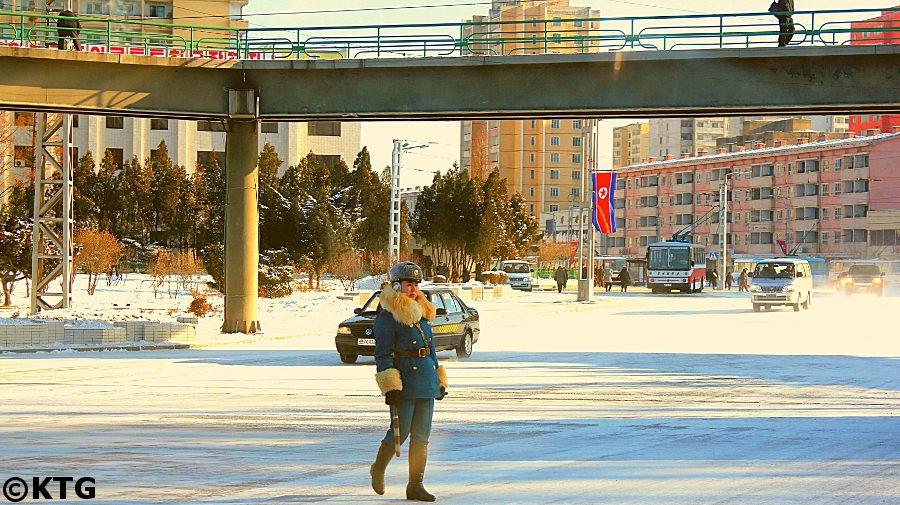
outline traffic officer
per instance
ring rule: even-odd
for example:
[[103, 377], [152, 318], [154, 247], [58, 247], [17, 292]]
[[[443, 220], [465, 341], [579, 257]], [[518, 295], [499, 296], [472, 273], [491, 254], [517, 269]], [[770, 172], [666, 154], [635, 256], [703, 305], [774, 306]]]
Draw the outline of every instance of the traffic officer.
[[[387, 404], [397, 409], [400, 433], [400, 444], [410, 436], [408, 452], [409, 464], [409, 480], [406, 490], [407, 500], [434, 501], [435, 497], [425, 490], [423, 482], [427, 458], [427, 447], [431, 431], [435, 399], [440, 400], [444, 398], [448, 384], [445, 370], [437, 360], [431, 325], [436, 315], [436, 308], [418, 288], [422, 278], [422, 269], [413, 262], [401, 262], [390, 268], [389, 281], [381, 286], [380, 304], [383, 309], [377, 315], [374, 324], [376, 372], [376, 381]], [[392, 425], [382, 441], [374, 463], [370, 469], [372, 489], [380, 495], [384, 493], [384, 476], [386, 468], [395, 452], [395, 439]]]

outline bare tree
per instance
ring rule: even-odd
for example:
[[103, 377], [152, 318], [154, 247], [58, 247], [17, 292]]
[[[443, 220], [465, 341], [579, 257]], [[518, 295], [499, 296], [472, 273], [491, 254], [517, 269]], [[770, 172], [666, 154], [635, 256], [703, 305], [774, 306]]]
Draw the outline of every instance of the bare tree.
[[107, 232], [82, 229], [75, 234], [75, 241], [80, 246], [74, 258], [76, 269], [84, 270], [88, 275], [88, 294], [93, 296], [100, 274], [111, 275], [112, 269], [119, 261], [123, 252], [122, 247], [113, 235]]
[[356, 251], [348, 250], [339, 254], [331, 263], [329, 269], [332, 274], [339, 279], [346, 291], [352, 290], [360, 277], [363, 267], [363, 262], [361, 257]]

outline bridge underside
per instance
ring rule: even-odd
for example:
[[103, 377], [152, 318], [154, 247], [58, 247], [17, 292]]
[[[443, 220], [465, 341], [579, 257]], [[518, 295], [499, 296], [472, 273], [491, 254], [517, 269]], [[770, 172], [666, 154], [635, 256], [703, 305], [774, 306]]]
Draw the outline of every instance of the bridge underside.
[[900, 110], [900, 46], [835, 46], [728, 50], [619, 52], [615, 53], [375, 60], [285, 61], [222, 61], [64, 52], [42, 49], [0, 48], [0, 109], [200, 119], [228, 118], [227, 88], [250, 88], [258, 90], [260, 120], [425, 119], [556, 117], [680, 117], [722, 115], [806, 113], [838, 113], [852, 111], [892, 112]]

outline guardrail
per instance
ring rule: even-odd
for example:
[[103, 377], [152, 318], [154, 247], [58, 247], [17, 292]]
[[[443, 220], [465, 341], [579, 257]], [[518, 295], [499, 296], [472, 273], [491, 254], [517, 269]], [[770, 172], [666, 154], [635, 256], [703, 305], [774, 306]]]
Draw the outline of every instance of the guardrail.
[[[622, 18], [582, 18], [489, 22], [437, 23], [281, 28], [231, 28], [185, 25], [109, 18], [79, 17], [81, 23], [80, 38], [91, 52], [113, 51], [177, 56], [222, 57], [240, 59], [355, 59], [397, 57], [445, 57], [530, 54], [700, 49], [707, 48], [745, 48], [776, 45], [779, 32], [776, 18], [769, 13], [753, 13]], [[885, 13], [898, 13], [900, 8], [809, 11], [794, 12], [795, 33], [791, 46], [822, 46], [851, 44], [900, 44], [900, 27], [886, 27], [877, 21], [866, 21]], [[0, 43], [29, 47], [56, 47], [56, 16], [0, 11]]]

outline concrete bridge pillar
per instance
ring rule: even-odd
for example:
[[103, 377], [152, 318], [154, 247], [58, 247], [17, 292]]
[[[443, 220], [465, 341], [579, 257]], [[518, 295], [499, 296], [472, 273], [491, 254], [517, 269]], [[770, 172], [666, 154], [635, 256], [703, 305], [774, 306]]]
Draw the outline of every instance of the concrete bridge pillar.
[[262, 329], [258, 320], [258, 268], [259, 246], [258, 175], [258, 121], [254, 119], [233, 119], [226, 120], [226, 200], [225, 233], [225, 310], [222, 331], [226, 333], [254, 333]]

